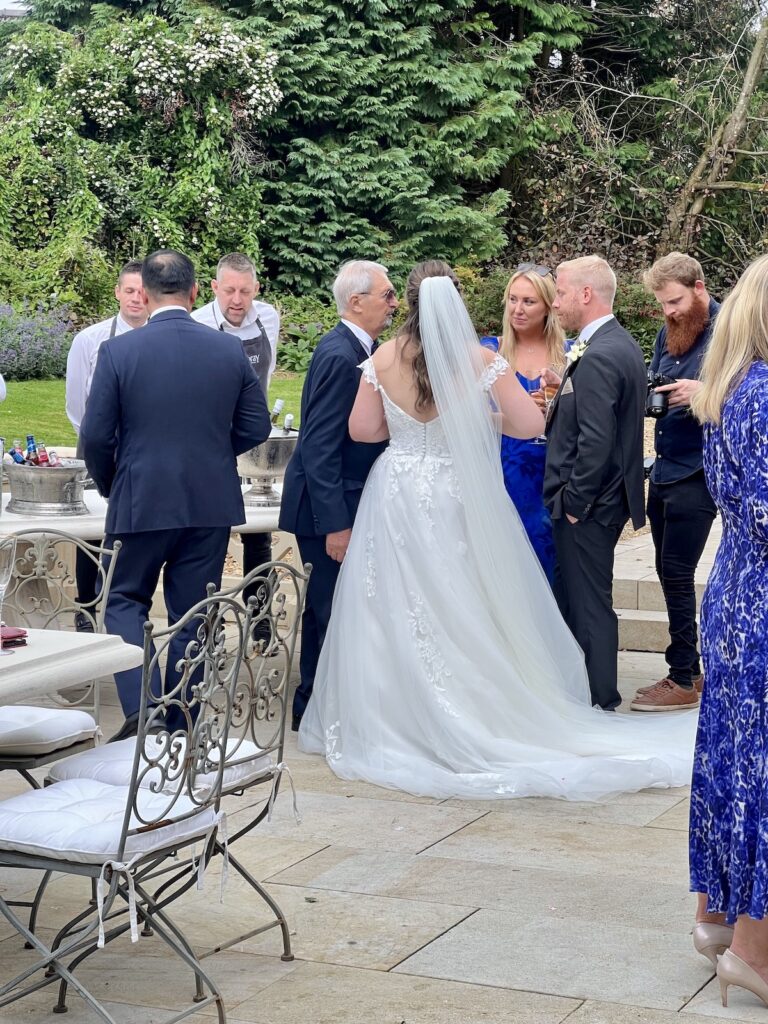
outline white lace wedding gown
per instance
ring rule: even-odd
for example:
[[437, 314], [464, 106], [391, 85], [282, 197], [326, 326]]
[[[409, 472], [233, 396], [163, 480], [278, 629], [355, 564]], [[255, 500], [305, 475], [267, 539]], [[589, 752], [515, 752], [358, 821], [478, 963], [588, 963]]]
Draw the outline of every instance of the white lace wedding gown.
[[[487, 798], [550, 796], [585, 801], [652, 786], [675, 786], [689, 783], [696, 714], [659, 722], [591, 709], [582, 653], [567, 631], [511, 502], [502, 530], [517, 530], [518, 577], [497, 581], [506, 597], [502, 607], [489, 607], [487, 581], [478, 573], [459, 484], [440, 417], [422, 424], [393, 403], [378, 384], [372, 359], [363, 364], [364, 378], [381, 392], [391, 444], [376, 462], [367, 482], [336, 589], [331, 620], [322, 651], [313, 694], [299, 731], [300, 748], [324, 755], [335, 774], [421, 795]], [[509, 365], [499, 357], [483, 371], [479, 384], [486, 391]], [[553, 676], [548, 650], [557, 643], [562, 664], [573, 667]]]

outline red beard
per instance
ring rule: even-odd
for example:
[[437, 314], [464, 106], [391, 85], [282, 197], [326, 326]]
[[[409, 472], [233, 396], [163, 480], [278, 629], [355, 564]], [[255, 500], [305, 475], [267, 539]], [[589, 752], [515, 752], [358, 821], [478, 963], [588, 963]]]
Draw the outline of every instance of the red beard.
[[697, 298], [687, 313], [675, 319], [665, 317], [667, 331], [666, 338], [666, 347], [669, 354], [673, 356], [679, 356], [684, 354], [690, 349], [709, 322], [709, 301]]

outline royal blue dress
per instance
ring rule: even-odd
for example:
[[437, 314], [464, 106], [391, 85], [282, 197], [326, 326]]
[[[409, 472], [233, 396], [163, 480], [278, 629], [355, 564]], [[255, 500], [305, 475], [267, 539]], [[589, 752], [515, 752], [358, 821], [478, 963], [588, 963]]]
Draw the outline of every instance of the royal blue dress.
[[[501, 458], [505, 486], [517, 510], [532, 546], [551, 584], [554, 574], [555, 552], [550, 515], [543, 503], [543, 484], [546, 456], [546, 444], [528, 440], [523, 440], [501, 435]], [[522, 385], [529, 393], [539, 389], [540, 377], [530, 380], [518, 372], [516, 376]], [[498, 352], [499, 338], [486, 336], [480, 339], [483, 346]]]
[[690, 817], [690, 890], [708, 895], [708, 911], [725, 913], [729, 924], [744, 913], [759, 920], [768, 914], [768, 581], [768, 364], [756, 362], [724, 406], [721, 425], [704, 427], [704, 466], [708, 487], [722, 515], [722, 537], [704, 595], [701, 613], [701, 641], [705, 681], [695, 750]]

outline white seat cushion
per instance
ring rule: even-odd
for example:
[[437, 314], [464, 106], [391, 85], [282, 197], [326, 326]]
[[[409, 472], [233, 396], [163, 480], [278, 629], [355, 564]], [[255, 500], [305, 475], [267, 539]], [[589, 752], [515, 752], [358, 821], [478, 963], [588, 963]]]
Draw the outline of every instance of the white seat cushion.
[[[0, 850], [19, 852], [82, 863], [101, 863], [116, 859], [130, 787], [110, 785], [85, 779], [71, 781], [24, 793], [0, 803]], [[176, 801], [163, 826], [129, 837], [124, 856], [126, 861], [138, 854], [147, 853], [184, 840], [204, 836], [220, 817], [212, 808], [207, 808], [180, 822], [177, 817], [195, 808], [191, 800], [182, 796]], [[151, 820], [168, 808], [169, 796], [141, 790], [137, 797], [142, 818]], [[132, 825], [142, 823], [132, 820]]]
[[55, 708], [46, 708], [22, 705], [0, 706], [0, 756], [18, 756], [46, 754], [95, 737], [99, 731], [92, 716], [80, 710]]
[[[115, 785], [125, 785], [130, 778], [136, 746], [135, 737], [105, 744], [58, 762], [50, 768], [47, 778], [54, 783], [74, 779], [91, 779]], [[269, 754], [265, 754], [252, 742], [244, 740], [237, 746], [236, 739], [229, 739], [227, 746], [227, 757], [236, 757], [237, 763], [225, 767], [223, 786], [224, 794], [238, 789], [273, 771], [274, 763]], [[148, 764], [141, 776], [140, 785], [145, 788], [162, 783], [159, 770], [150, 769]], [[197, 791], [207, 789], [214, 781], [213, 773], [197, 775]], [[160, 750], [163, 739], [150, 735], [146, 740], [145, 750], [151, 751], [150, 743], [155, 742]], [[183, 755], [182, 749], [178, 755], [180, 761]]]

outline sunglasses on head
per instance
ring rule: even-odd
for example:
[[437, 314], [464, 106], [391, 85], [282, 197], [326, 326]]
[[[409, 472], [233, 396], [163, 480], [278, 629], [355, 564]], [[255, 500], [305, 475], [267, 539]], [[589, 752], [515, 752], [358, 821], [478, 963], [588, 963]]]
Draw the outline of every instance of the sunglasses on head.
[[514, 273], [521, 273], [534, 272], [542, 277], [551, 276], [552, 272], [548, 267], [531, 262], [525, 262], [517, 266]]

